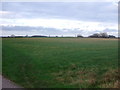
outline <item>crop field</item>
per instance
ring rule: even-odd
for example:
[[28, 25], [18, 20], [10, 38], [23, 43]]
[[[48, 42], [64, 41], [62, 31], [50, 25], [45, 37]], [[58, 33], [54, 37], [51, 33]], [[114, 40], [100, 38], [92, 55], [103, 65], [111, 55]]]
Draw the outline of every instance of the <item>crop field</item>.
[[120, 79], [120, 77], [118, 74], [118, 41], [117, 39], [87, 38], [3, 38], [2, 41], [2, 72], [3, 76], [4, 76], [15, 82], [20, 85], [26, 88], [117, 88], [119, 87], [118, 82], [119, 84], [118, 79]]

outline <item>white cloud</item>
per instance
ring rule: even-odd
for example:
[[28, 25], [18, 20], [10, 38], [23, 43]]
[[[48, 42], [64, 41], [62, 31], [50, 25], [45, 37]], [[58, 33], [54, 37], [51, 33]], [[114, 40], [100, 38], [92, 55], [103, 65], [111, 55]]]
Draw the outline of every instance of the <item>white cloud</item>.
[[30, 1], [26, 0], [0, 0], [3, 2], [22, 2], [20, 1], [25, 2], [106, 2], [117, 1], [119, 0], [28, 0]]
[[117, 24], [113, 23], [109, 23], [97, 22], [93, 22], [83, 21], [75, 20], [59, 19], [3, 19], [2, 21], [2, 25], [3, 25], [7, 26], [5, 25], [20, 26], [39, 26], [51, 28], [62, 29], [73, 29], [88, 30], [92, 31], [97, 30], [102, 30], [106, 28], [115, 29], [119, 28], [117, 26]]
[[[28, 26], [33, 27], [37, 27], [41, 26], [39, 27], [50, 28], [54, 28], [58, 30], [62, 30], [60, 31], [63, 32], [67, 34], [67, 33], [71, 34], [70, 33], [72, 34], [72, 31], [75, 35], [75, 33], [78, 34], [78, 32], [82, 30], [82, 34], [86, 36], [90, 34], [97, 32], [95, 31], [102, 32], [106, 29], [111, 29], [118, 30], [118, 25], [114, 23], [109, 23], [97, 22], [93, 22], [83, 21], [75, 20], [59, 19], [3, 19], [2, 24], [0, 25], [7, 26]], [[117, 32], [113, 32], [113, 35], [117, 35]], [[38, 32], [40, 31], [38, 30], [37, 30]], [[112, 32], [109, 33], [112, 34]], [[22, 31], [21, 32], [22, 34]]]
[[8, 15], [12, 13], [8, 11], [0, 11], [0, 15]]
[[5, 11], [0, 11], [0, 14], [9, 14], [11, 12]]
[[[103, 3], [61, 3], [38, 3], [4, 3], [3, 7], [5, 11], [0, 11], [0, 15], [2, 15], [1, 22], [0, 20], [0, 25], [7, 26], [27, 26], [36, 27], [51, 28], [56, 29], [56, 33], [59, 33], [60, 35], [60, 32], [64, 34], [70, 34], [70, 35], [74, 33], [75, 34], [81, 33], [87, 35], [98, 32], [102, 32], [107, 29], [115, 30], [119, 29], [118, 28], [117, 21], [118, 17], [117, 19], [118, 12], [117, 9], [118, 1], [120, 0], [97, 0], [98, 1], [103, 2]], [[25, 34], [24, 30], [19, 31], [7, 30], [9, 31], [4, 31], [4, 33], [12, 33], [19, 34], [21, 33]], [[36, 32], [44, 33], [45, 31], [46, 30], [40, 31], [36, 30]], [[35, 33], [28, 31], [32, 34], [34, 34]], [[50, 34], [49, 30], [46, 31]], [[111, 2], [109, 3], [104, 3], [104, 2]], [[91, 0], [93, 1], [96, 2], [96, 0], [95, 0]], [[54, 32], [52, 29], [50, 30]], [[117, 33], [117, 31], [113, 33]], [[86, 1], [88, 0], [83, 0]], [[112, 33], [114, 32], [109, 32]]]

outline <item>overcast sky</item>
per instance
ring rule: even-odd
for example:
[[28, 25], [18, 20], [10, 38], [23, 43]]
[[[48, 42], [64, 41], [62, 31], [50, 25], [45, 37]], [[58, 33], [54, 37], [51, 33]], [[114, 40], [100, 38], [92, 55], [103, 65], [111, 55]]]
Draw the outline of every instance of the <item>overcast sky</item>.
[[80, 34], [84, 36], [88, 36], [94, 33], [103, 32], [107, 32], [108, 34], [112, 34], [116, 36], [117, 36], [118, 32], [118, 7], [117, 2], [111, 2], [113, 1], [109, 2], [8, 2], [0, 3], [1, 6], [2, 4], [2, 9], [0, 12], [0, 19], [2, 19], [2, 22], [0, 22], [0, 27], [2, 27], [2, 33], [4, 36], [7, 35], [15, 34], [16, 35], [58, 35], [71, 36], [75, 36], [76, 34]]

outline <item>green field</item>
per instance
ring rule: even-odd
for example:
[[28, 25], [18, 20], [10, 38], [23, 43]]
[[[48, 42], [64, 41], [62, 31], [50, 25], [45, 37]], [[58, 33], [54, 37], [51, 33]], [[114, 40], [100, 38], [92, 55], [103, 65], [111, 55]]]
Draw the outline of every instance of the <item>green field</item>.
[[104, 88], [109, 88], [118, 87], [118, 77], [119, 79], [118, 70], [118, 40], [116, 39], [109, 39], [83, 38], [3, 38], [2, 41], [2, 63], [3, 75], [11, 80], [24, 87], [28, 88]]

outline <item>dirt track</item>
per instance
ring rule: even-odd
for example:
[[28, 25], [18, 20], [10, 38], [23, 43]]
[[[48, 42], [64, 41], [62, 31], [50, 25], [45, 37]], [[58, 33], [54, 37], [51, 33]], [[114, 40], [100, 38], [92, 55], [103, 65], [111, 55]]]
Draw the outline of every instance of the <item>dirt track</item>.
[[2, 77], [2, 88], [22, 88], [22, 87], [7, 79], [3, 77], [0, 75], [0, 77]]

